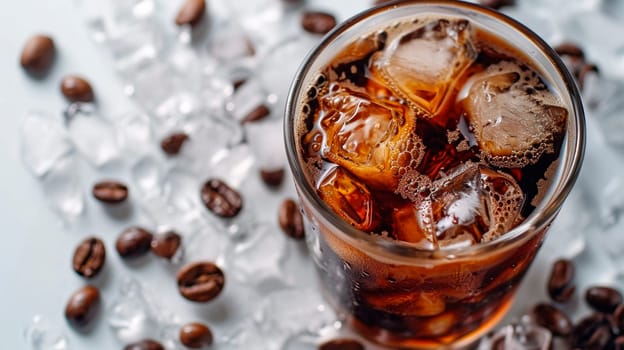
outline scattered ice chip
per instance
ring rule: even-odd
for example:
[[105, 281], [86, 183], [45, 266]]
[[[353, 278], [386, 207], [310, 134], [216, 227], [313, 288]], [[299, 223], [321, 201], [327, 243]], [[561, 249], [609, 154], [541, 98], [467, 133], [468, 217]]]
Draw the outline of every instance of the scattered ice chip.
[[283, 143], [283, 123], [281, 119], [275, 119], [267, 121], [248, 123], [244, 126], [247, 137], [247, 141], [257, 160], [257, 162], [263, 169], [279, 169], [284, 167], [287, 163], [285, 149]]
[[335, 167], [328, 172], [320, 181], [318, 188], [319, 194], [322, 200], [339, 216], [356, 228], [365, 231], [373, 231], [379, 222], [378, 214], [370, 191], [365, 184], [361, 183], [341, 167]]
[[24, 337], [29, 350], [64, 350], [68, 349], [68, 341], [65, 335], [60, 328], [54, 326], [46, 319], [40, 315], [36, 315], [25, 329], [24, 332]]
[[56, 118], [43, 112], [31, 111], [26, 114], [22, 121], [20, 128], [20, 146], [21, 156], [27, 168], [36, 176], [43, 176], [54, 166], [57, 161], [72, 152], [73, 147], [67, 134], [64, 129], [61, 116]]
[[97, 167], [104, 165], [118, 158], [120, 154], [119, 150], [117, 133], [113, 125], [106, 119], [96, 113], [93, 105], [81, 104], [71, 104], [66, 112], [67, 124], [68, 131], [72, 141], [76, 148], [86, 161]]
[[284, 285], [290, 284], [283, 268], [283, 264], [287, 253], [286, 238], [279, 228], [273, 225], [259, 223], [251, 228], [247, 234], [238, 239], [233, 241], [229, 246], [226, 255], [226, 265], [233, 275], [243, 283], [254, 285], [261, 285], [266, 282], [271, 283], [280, 283]]
[[552, 334], [546, 329], [532, 323], [525, 317], [520, 322], [511, 324], [506, 326], [501, 329], [491, 337], [483, 339], [479, 346], [479, 350], [501, 349], [512, 350], [546, 350], [551, 349]]
[[[520, 6], [511, 6], [502, 9], [502, 12], [523, 24], [539, 35], [543, 39], [549, 43], [562, 41], [564, 33], [563, 35], [560, 26], [556, 21], [553, 21], [553, 16], [554, 12], [545, 12], [538, 10], [537, 11], [535, 6], [528, 7]], [[543, 4], [558, 2], [560, 0], [550, 1], [534, 1], [528, 0], [531, 2], [539, 2]], [[558, 5], [558, 9], [567, 9], [574, 6], [564, 6]], [[526, 0], [521, 3], [526, 3]]]
[[44, 194], [51, 208], [66, 222], [71, 222], [80, 216], [84, 210], [84, 194], [77, 162], [74, 157], [68, 156], [58, 161], [52, 169], [43, 178], [41, 182]]
[[388, 82], [399, 94], [423, 109], [430, 114], [435, 115], [445, 103], [447, 95], [453, 83], [459, 76], [476, 58], [477, 53], [473, 45], [473, 31], [469, 22], [462, 19], [451, 20], [445, 19], [436, 19], [423, 24], [418, 28], [397, 38], [391, 42], [381, 58], [376, 64]]
[[580, 189], [576, 187], [569, 195], [548, 232], [543, 249], [551, 253], [546, 256], [559, 256], [568, 259], [572, 259], [580, 254], [585, 250], [586, 242], [585, 232], [588, 231], [596, 214], [594, 208], [588, 204], [589, 201]]
[[231, 148], [223, 149], [215, 153], [209, 163], [211, 168], [208, 173], [213, 177], [224, 179], [227, 179], [227, 183], [234, 188], [240, 188], [249, 177], [256, 160], [248, 144], [241, 144]]
[[390, 101], [375, 101], [352, 91], [334, 85], [335, 92], [325, 95], [321, 100], [321, 109], [320, 126], [324, 132], [322, 150], [322, 155], [335, 163], [344, 167], [356, 176], [365, 180], [370, 186], [394, 190], [401, 175], [409, 167], [415, 168], [421, 160], [423, 155], [422, 143], [414, 139], [413, 132], [417, 122], [415, 117], [406, 106]]
[[201, 186], [199, 180], [191, 174], [179, 168], [171, 168], [165, 175], [163, 179], [163, 185], [164, 195], [167, 199], [167, 204], [174, 210], [180, 212], [188, 213], [202, 209], [199, 195]]
[[507, 167], [520, 167], [537, 162], [543, 153], [554, 153], [559, 139], [563, 136], [568, 113], [556, 96], [545, 87], [536, 73], [527, 67], [506, 61], [488, 67], [483, 73], [475, 75], [468, 84], [469, 92], [463, 103], [474, 135], [481, 149], [493, 165]]
[[139, 156], [148, 153], [152, 146], [152, 132], [149, 117], [141, 113], [135, 112], [131, 112], [126, 114], [125, 114], [115, 120], [116, 128], [118, 132], [119, 144], [125, 154], [129, 153]]
[[525, 197], [521, 189], [511, 176], [471, 163], [467, 163], [448, 176], [435, 182], [433, 186], [435, 189], [428, 198], [419, 204], [420, 208], [419, 219], [426, 237], [430, 237], [438, 247], [450, 249], [466, 247], [481, 242], [491, 241], [509, 230], [517, 223]]
[[208, 223], [192, 234], [188, 235], [188, 243], [186, 243], [185, 256], [188, 261], [198, 261], [203, 260], [214, 261], [220, 266], [225, 265], [224, 256], [229, 244], [227, 237], [217, 226]]
[[318, 344], [321, 340], [319, 338], [308, 334], [295, 334], [287, 339], [284, 344], [281, 350], [314, 350], [318, 349]]
[[145, 156], [139, 160], [131, 167], [131, 177], [136, 187], [144, 197], [149, 198], [159, 196], [162, 194], [162, 178], [163, 178], [161, 166], [157, 160], [151, 156]]
[[226, 64], [231, 64], [242, 58], [252, 56], [255, 54], [255, 50], [254, 45], [239, 24], [234, 21], [228, 21], [212, 28], [214, 29], [210, 38], [208, 47], [211, 53]]
[[231, 98], [226, 104], [226, 109], [232, 118], [239, 122], [243, 121], [247, 115], [259, 106], [267, 104], [267, 98], [268, 94], [264, 87], [259, 83], [257, 79], [250, 79], [243, 84], [240, 88], [235, 91]]

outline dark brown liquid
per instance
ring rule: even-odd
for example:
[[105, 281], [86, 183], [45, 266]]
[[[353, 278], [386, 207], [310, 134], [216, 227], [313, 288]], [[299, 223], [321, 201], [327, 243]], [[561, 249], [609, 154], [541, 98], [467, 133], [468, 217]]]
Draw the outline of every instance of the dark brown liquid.
[[[560, 152], [567, 112], [527, 57], [500, 38], [472, 26], [467, 20], [424, 18], [412, 23], [403, 23], [358, 40], [345, 48], [326, 66], [310, 89], [301, 111], [303, 121], [299, 135], [301, 155], [308, 167], [308, 174], [320, 197], [342, 218], [356, 228], [381, 238], [409, 242], [420, 248], [433, 250], [464, 247], [494, 240], [517, 225], [533, 211], [548, 188]], [[347, 313], [355, 327], [377, 342], [398, 346], [434, 347], [465, 339], [499, 319], [510, 304], [514, 291], [541, 244], [544, 231], [521, 244], [469, 260], [436, 262], [423, 266], [382, 261], [345, 241], [330, 228], [321, 226], [319, 242], [323, 285], [337, 307]], [[452, 53], [466, 58], [451, 57], [451, 66], [429, 65], [443, 73], [450, 67], [450, 80], [434, 81], [406, 76], [421, 68], [401, 67], [402, 59], [411, 57], [411, 48], [427, 48], [425, 41], [439, 42], [442, 49], [450, 41], [443, 34], [454, 33], [457, 46]], [[513, 129], [526, 129], [508, 122], [515, 113], [525, 111], [543, 127], [525, 128], [543, 139], [537, 141], [529, 136], [513, 136]], [[482, 118], [492, 106], [477, 103], [490, 100], [489, 92], [505, 95], [492, 97], [492, 103], [521, 100], [533, 103], [526, 108], [509, 108], [499, 105], [501, 118]], [[503, 137], [492, 139], [490, 134], [501, 124]], [[420, 57], [421, 51], [415, 49], [413, 57]], [[433, 59], [448, 58], [443, 53]], [[395, 49], [393, 57], [386, 53]]]

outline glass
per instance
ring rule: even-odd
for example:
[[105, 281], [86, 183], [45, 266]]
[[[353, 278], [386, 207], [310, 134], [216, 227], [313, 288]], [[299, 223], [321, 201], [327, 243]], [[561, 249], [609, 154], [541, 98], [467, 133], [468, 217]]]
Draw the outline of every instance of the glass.
[[[527, 28], [502, 14], [473, 4], [453, 1], [434, 0], [399, 2], [371, 9], [346, 21], [327, 36], [319, 46], [310, 54], [301, 68], [291, 89], [286, 111], [285, 130], [287, 153], [299, 196], [308, 221], [307, 242], [319, 273], [324, 293], [333, 306], [351, 327], [367, 338], [387, 346], [418, 349], [461, 348], [468, 346], [498, 323], [512, 304], [515, 291], [543, 242], [548, 228], [574, 184], [580, 168], [584, 149], [584, 116], [580, 96], [572, 77], [556, 54], [546, 43]], [[304, 169], [298, 128], [306, 95], [320, 72], [347, 45], [356, 39], [380, 29], [424, 15], [467, 19], [486, 32], [494, 33], [527, 57], [560, 96], [569, 113], [556, 175], [546, 195], [526, 219], [497, 239], [463, 248], [431, 250], [416, 247], [408, 243], [380, 238], [359, 230], [340, 218], [320, 198], [315, 188], [314, 179]]]

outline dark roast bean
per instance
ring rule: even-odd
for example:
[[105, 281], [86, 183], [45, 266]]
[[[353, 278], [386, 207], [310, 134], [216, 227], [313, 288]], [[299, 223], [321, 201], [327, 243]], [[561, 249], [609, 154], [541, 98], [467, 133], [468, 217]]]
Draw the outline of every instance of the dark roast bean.
[[259, 105], [245, 116], [242, 120], [241, 123], [246, 123], [258, 121], [263, 119], [269, 116], [270, 115], [270, 111], [268, 107], [264, 105]]
[[84, 240], [76, 247], [73, 258], [72, 265], [75, 272], [84, 277], [91, 278], [97, 275], [104, 265], [106, 253], [104, 243], [99, 239], [95, 237], [89, 237]]
[[210, 262], [198, 262], [187, 264], [178, 271], [177, 277], [177, 281], [180, 294], [186, 299], [197, 302], [207, 302], [212, 300], [220, 294], [224, 286], [225, 278], [223, 271], [217, 266]]
[[187, 25], [195, 26], [199, 23], [204, 16], [206, 8], [205, 0], [186, 0], [180, 9], [176, 17], [175, 22], [178, 26]]
[[553, 265], [548, 283], [548, 293], [553, 300], [557, 302], [565, 302], [569, 300], [575, 291], [575, 287], [573, 283], [575, 271], [573, 263], [569, 260], [561, 259], [556, 261]]
[[566, 56], [574, 58], [577, 58], [584, 61], [585, 55], [583, 51], [580, 47], [575, 44], [571, 43], [562, 43], [562, 44], [555, 46], [554, 49], [560, 56]]
[[26, 42], [22, 50], [20, 61], [21, 66], [29, 73], [34, 75], [41, 76], [47, 73], [55, 58], [55, 45], [53, 40], [51, 37], [44, 35], [35, 35]]
[[240, 194], [222, 181], [217, 179], [209, 179], [203, 186], [201, 190], [201, 198], [205, 206], [216, 215], [226, 218], [230, 218], [236, 216], [242, 208], [243, 203]]
[[624, 336], [617, 336], [613, 341], [613, 345], [612, 349], [615, 350], [624, 350]]
[[272, 170], [262, 169], [261, 168], [260, 173], [261, 178], [266, 185], [271, 188], [277, 188], [282, 184], [285, 172], [284, 169], [276, 169]]
[[608, 287], [596, 286], [587, 289], [586, 291], [585, 298], [588, 304], [594, 309], [598, 311], [610, 313], [614, 311], [617, 307], [617, 306], [623, 302], [622, 296], [618, 290]]
[[290, 237], [296, 239], [301, 239], [305, 237], [304, 224], [303, 217], [300, 211], [300, 207], [294, 200], [290, 199], [285, 199], [282, 203], [279, 208], [278, 215], [278, 220], [279, 224], [283, 231], [285, 233]]
[[185, 346], [189, 348], [196, 349], [201, 349], [212, 345], [213, 341], [213, 336], [210, 328], [203, 324], [199, 323], [190, 323], [181, 327], [179, 337], [181, 343]]
[[123, 258], [135, 258], [144, 254], [149, 251], [153, 235], [148, 231], [139, 227], [132, 227], [127, 229], [120, 234], [116, 242], [116, 248], [119, 254]]
[[94, 185], [92, 191], [93, 196], [98, 200], [105, 203], [114, 204], [120, 203], [124, 201], [128, 196], [129, 191], [127, 186], [121, 182], [109, 180], [99, 182]]
[[504, 7], [513, 6], [515, 5], [515, 0], [480, 0], [480, 4], [487, 7], [498, 10]]
[[165, 350], [165, 348], [159, 343], [155, 341], [150, 339], [146, 339], [146, 340], [139, 341], [128, 345], [123, 349], [125, 350]]
[[608, 329], [608, 323], [606, 318], [604, 314], [599, 313], [595, 313], [580, 320], [576, 326], [575, 324], [572, 334], [572, 344], [573, 346], [585, 349], [584, 346], [590, 342], [593, 342], [592, 337], [594, 337], [594, 334], [599, 328], [604, 327]]
[[235, 91], [239, 89], [240, 87], [246, 83], [247, 79], [238, 79], [234, 81], [233, 82], [232, 84]]
[[89, 285], [81, 288], [74, 292], [66, 305], [65, 312], [65, 316], [71, 325], [77, 328], [82, 328], [87, 326], [95, 316], [99, 308], [100, 300], [100, 295], [99, 291], [96, 287]]
[[581, 66], [576, 74], [577, 79], [579, 84], [579, 87], [582, 88], [584, 87], [585, 81], [587, 74], [592, 73], [599, 73], [599, 69], [596, 65], [587, 63]]
[[365, 349], [363, 344], [356, 340], [350, 339], [333, 339], [335, 340], [330, 340], [320, 345], [318, 349], [321, 350], [363, 350]]
[[624, 335], [624, 304], [620, 304], [615, 310], [613, 314], [614, 322], [621, 333]]
[[554, 306], [548, 304], [540, 303], [533, 308], [533, 315], [537, 323], [538, 324], [550, 330], [554, 335], [561, 336], [566, 336], [570, 334], [573, 328], [573, 325], [568, 316]]
[[588, 350], [601, 350], [605, 349], [611, 337], [611, 333], [609, 327], [604, 325], [597, 328], [589, 338], [582, 344], [582, 348]]
[[162, 234], [156, 235], [152, 238], [151, 245], [151, 249], [152, 253], [158, 256], [166, 259], [170, 259], [174, 257], [180, 246], [182, 237], [178, 233], [171, 231]]
[[301, 24], [302, 28], [308, 32], [315, 34], [325, 34], [335, 27], [337, 23], [336, 18], [332, 15], [328, 13], [317, 11], [307, 11], [302, 14], [301, 20]]
[[161, 141], [161, 148], [166, 154], [171, 155], [177, 155], [180, 151], [183, 145], [189, 138], [187, 134], [181, 132], [179, 133], [175, 133], [168, 136]]
[[61, 91], [64, 96], [71, 102], [92, 102], [94, 99], [94, 95], [93, 90], [90, 84], [87, 80], [83, 78], [78, 76], [71, 75], [63, 78], [61, 85]]

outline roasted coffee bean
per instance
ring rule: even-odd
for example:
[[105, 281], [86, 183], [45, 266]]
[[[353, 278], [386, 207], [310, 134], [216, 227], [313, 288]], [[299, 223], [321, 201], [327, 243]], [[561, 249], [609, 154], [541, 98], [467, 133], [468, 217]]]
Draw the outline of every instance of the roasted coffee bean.
[[365, 348], [363, 344], [356, 340], [350, 339], [333, 339], [335, 340], [330, 340], [320, 345], [318, 349], [321, 350], [364, 350]]
[[68, 302], [65, 309], [65, 316], [71, 325], [77, 328], [82, 328], [88, 326], [97, 313], [100, 302], [100, 295], [99, 291], [95, 286], [88, 285], [79, 289], [73, 293]]
[[504, 7], [513, 6], [515, 5], [515, 0], [480, 0], [480, 4], [487, 7], [498, 10]]
[[106, 252], [104, 243], [99, 239], [95, 237], [89, 237], [84, 240], [76, 247], [73, 258], [72, 265], [75, 272], [84, 277], [91, 278], [97, 275], [103, 267], [105, 262]]
[[246, 123], [258, 121], [263, 119], [269, 116], [270, 112], [269, 108], [265, 105], [259, 105], [249, 113], [242, 119], [241, 123]]
[[601, 327], [604, 327], [608, 329], [608, 323], [606, 318], [604, 314], [600, 313], [594, 313], [580, 320], [577, 325], [574, 326], [572, 334], [572, 342], [571, 340], [573, 346], [585, 349], [584, 347], [587, 343], [591, 342], [595, 332]]
[[613, 341], [613, 345], [611, 348], [614, 350], [624, 350], [624, 336], [617, 336]]
[[304, 223], [302, 214], [301, 214], [299, 205], [292, 199], [287, 199], [282, 202], [279, 208], [278, 215], [278, 222], [284, 233], [290, 237], [296, 239], [303, 239], [305, 236]]
[[617, 306], [623, 302], [622, 296], [619, 291], [613, 288], [598, 286], [594, 286], [596, 287], [591, 287], [586, 290], [585, 298], [587, 303], [594, 309], [598, 311], [609, 313], [613, 312], [617, 307]]
[[615, 323], [620, 332], [624, 335], [624, 304], [620, 304], [615, 310], [613, 314], [614, 323]]
[[185, 142], [189, 139], [188, 135], [184, 133], [180, 132], [181, 133], [175, 133], [168, 136], [162, 140], [160, 145], [162, 150], [169, 155], [177, 155], [180, 151]]
[[587, 63], [588, 64], [583, 64], [578, 70], [578, 72], [576, 72], [576, 76], [579, 84], [579, 87], [582, 88], [584, 87], [585, 81], [587, 74], [592, 73], [599, 73], [599, 69], [596, 65]]
[[572, 331], [573, 325], [568, 316], [554, 306], [548, 304], [540, 303], [533, 308], [533, 315], [537, 324], [538, 324], [550, 330], [555, 336], [568, 336]]
[[85, 79], [81, 77], [73, 75], [63, 77], [61, 84], [61, 91], [65, 98], [71, 102], [92, 102], [94, 99], [94, 95], [93, 90], [90, 83]]
[[336, 26], [337, 22], [335, 17], [329, 13], [317, 11], [307, 11], [302, 14], [301, 20], [301, 24], [302, 28], [308, 32], [315, 34], [325, 34], [327, 33]]
[[205, 15], [206, 7], [205, 0], [186, 0], [180, 9], [176, 17], [175, 22], [178, 26], [187, 25], [194, 26], [198, 24]]
[[553, 265], [547, 287], [550, 297], [557, 302], [564, 302], [569, 301], [575, 290], [575, 287], [573, 283], [575, 271], [573, 263], [569, 260], [561, 259], [556, 261]]
[[230, 218], [236, 216], [242, 208], [243, 203], [241, 195], [222, 181], [218, 179], [209, 179], [203, 186], [201, 190], [201, 198], [205, 206], [216, 215], [226, 218]]
[[182, 238], [178, 233], [171, 231], [162, 234], [156, 235], [152, 238], [151, 245], [151, 249], [152, 253], [158, 256], [166, 259], [170, 259], [174, 257], [180, 246]]
[[609, 327], [605, 325], [601, 325], [603, 326], [599, 326], [587, 340], [581, 344], [579, 344], [583, 349], [590, 350], [601, 350], [605, 349], [611, 337], [611, 333]]
[[144, 254], [149, 251], [153, 235], [148, 231], [139, 227], [132, 227], [127, 229], [121, 233], [116, 242], [116, 248], [119, 254], [123, 258], [135, 258]]
[[272, 170], [262, 169], [261, 168], [260, 173], [261, 178], [266, 185], [271, 188], [277, 188], [282, 184], [284, 177], [285, 172], [284, 169], [276, 169]]
[[189, 348], [196, 349], [200, 349], [211, 346], [213, 342], [213, 336], [210, 328], [203, 324], [199, 323], [190, 323], [181, 327], [179, 337], [181, 343], [185, 346]]
[[37, 76], [41, 76], [47, 73], [55, 58], [55, 45], [53, 40], [51, 37], [44, 35], [35, 35], [26, 42], [21, 53], [20, 62], [21, 66], [29, 73]]
[[98, 200], [105, 203], [114, 204], [120, 203], [126, 200], [129, 192], [128, 187], [124, 184], [117, 181], [109, 180], [99, 182], [94, 185], [92, 191], [93, 196]]
[[240, 87], [246, 83], [247, 79], [238, 79], [234, 81], [233, 82], [232, 84], [235, 91], [239, 89]]
[[571, 43], [562, 43], [562, 44], [555, 46], [554, 49], [560, 56], [566, 56], [574, 58], [577, 58], [584, 61], [585, 55], [583, 51], [580, 47], [575, 44]]
[[165, 350], [165, 348], [159, 343], [155, 341], [150, 339], [146, 339], [141, 341], [130, 344], [125, 347], [124, 350]]
[[187, 264], [178, 271], [177, 277], [177, 281], [180, 294], [186, 299], [197, 302], [207, 302], [212, 300], [220, 294], [224, 286], [225, 278], [223, 271], [213, 263], [209, 262], [198, 262]]

